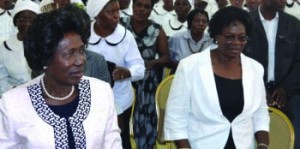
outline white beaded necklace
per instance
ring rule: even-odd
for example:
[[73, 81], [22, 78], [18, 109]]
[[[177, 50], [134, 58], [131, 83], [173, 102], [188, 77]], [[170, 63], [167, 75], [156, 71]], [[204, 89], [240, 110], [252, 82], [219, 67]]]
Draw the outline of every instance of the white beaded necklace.
[[50, 95], [48, 91], [46, 89], [44, 82], [44, 75], [41, 79], [41, 81], [42, 87], [45, 93], [48, 97], [52, 99], [61, 101], [64, 100], [68, 99], [74, 92], [74, 87], [73, 85], [71, 91], [67, 96], [63, 97], [57, 97]]

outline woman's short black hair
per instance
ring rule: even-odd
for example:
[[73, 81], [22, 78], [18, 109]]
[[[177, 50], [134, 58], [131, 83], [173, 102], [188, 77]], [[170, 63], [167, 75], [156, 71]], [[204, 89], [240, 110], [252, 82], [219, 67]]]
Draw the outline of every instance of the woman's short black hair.
[[242, 23], [245, 27], [246, 33], [248, 37], [250, 35], [252, 31], [252, 27], [253, 23], [252, 19], [247, 11], [232, 6], [228, 6], [228, 7], [223, 8], [216, 12], [212, 17], [210, 21], [209, 26], [208, 32], [210, 33], [210, 38], [211, 36], [214, 40], [217, 35], [221, 35], [224, 29], [225, 28], [231, 25], [232, 23], [237, 21]]
[[90, 33], [90, 25], [89, 16], [82, 10], [73, 5], [69, 5], [59, 9], [48, 12], [40, 14], [37, 17], [33, 22], [30, 28], [29, 27], [28, 35], [24, 41], [24, 50], [25, 56], [29, 65], [32, 70], [37, 71], [43, 71], [43, 67], [48, 65], [48, 63], [53, 57], [55, 52], [56, 52], [59, 41], [63, 39], [65, 34], [70, 32], [74, 32], [80, 35], [81, 39], [84, 44], [87, 44]]
[[205, 10], [197, 9], [193, 9], [188, 15], [187, 17], [188, 29], [191, 29], [193, 18], [194, 20], [195, 15], [199, 13], [203, 15], [207, 18], [207, 22], [209, 22], [209, 19], [208, 14]]

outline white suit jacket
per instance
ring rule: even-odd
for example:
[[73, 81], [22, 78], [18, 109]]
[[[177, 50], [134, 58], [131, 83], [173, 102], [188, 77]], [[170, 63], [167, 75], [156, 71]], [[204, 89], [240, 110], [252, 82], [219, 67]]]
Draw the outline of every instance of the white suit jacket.
[[[66, 118], [61, 118], [52, 111], [41, 96], [40, 77], [37, 78], [25, 84], [3, 94], [3, 96], [0, 100], [0, 149], [44, 149], [67, 148], [66, 122]], [[84, 77], [78, 85], [79, 91], [79, 104], [73, 116], [68, 118], [73, 134], [76, 148], [97, 149], [101, 148], [106, 149], [119, 149], [123, 147], [121, 145], [120, 130], [117, 123], [117, 117], [114, 105], [113, 94], [109, 84], [94, 78]]]
[[233, 139], [237, 149], [246, 149], [253, 148], [254, 141], [254, 132], [262, 130], [269, 131], [269, 121], [268, 108], [266, 102], [266, 96], [263, 81], [263, 67], [257, 62], [241, 54], [242, 74], [242, 80], [244, 95], [244, 105], [242, 113], [239, 115], [230, 123], [222, 113], [219, 102], [211, 61], [210, 50], [205, 51], [192, 55], [180, 61], [179, 65], [174, 78], [167, 103], [164, 127], [164, 134], [165, 140], [173, 140], [188, 139], [193, 149], [223, 149], [226, 143], [231, 127], [232, 131]]

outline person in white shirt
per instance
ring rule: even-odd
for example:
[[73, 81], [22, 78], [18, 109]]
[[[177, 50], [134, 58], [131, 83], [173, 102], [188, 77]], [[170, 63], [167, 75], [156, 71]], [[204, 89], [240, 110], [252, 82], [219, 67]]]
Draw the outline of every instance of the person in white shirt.
[[89, 39], [89, 43], [87, 49], [103, 55], [108, 62], [115, 64], [112, 72], [111, 77], [114, 82], [113, 91], [114, 91], [115, 103], [118, 108], [118, 118], [119, 126], [122, 130], [121, 135], [123, 147], [124, 149], [131, 148], [130, 139], [129, 126], [129, 122], [131, 114], [131, 108], [133, 101], [134, 95], [132, 89], [132, 81], [140, 80], [144, 78], [145, 70], [145, 65], [138, 48], [134, 37], [131, 32], [121, 25], [119, 23], [120, 16], [119, 11], [120, 11], [119, 4], [117, 0], [89, 0], [87, 4], [87, 11], [91, 18], [96, 20], [91, 24], [91, 35]]
[[162, 0], [155, 4], [153, 9], [152, 10], [149, 18], [157, 23], [161, 25], [163, 25], [163, 20], [167, 20], [177, 15], [174, 9], [174, 5], [173, 0]]
[[176, 33], [181, 31], [185, 31], [188, 28], [187, 23], [187, 17], [192, 7], [192, 3], [193, 4], [190, 0], [175, 0], [174, 3], [174, 9], [176, 13], [176, 16], [172, 16], [171, 18], [162, 19], [161, 22], [162, 22], [162, 26], [168, 37], [170, 37], [174, 35]]
[[199, 9], [193, 9], [189, 14], [187, 18], [188, 26], [188, 30], [176, 33], [174, 36], [170, 37], [169, 41], [169, 45], [171, 56], [173, 72], [176, 68], [180, 60], [188, 56], [202, 51], [207, 48], [207, 47], [213, 43], [213, 40], [212, 40], [207, 32], [205, 32], [209, 22], [208, 14], [206, 11]]
[[36, 3], [29, 0], [18, 0], [13, 11], [12, 16], [14, 25], [18, 28], [18, 33], [10, 38], [1, 43], [0, 48], [0, 95], [6, 91], [26, 82], [31, 80], [31, 70], [28, 65], [26, 60], [24, 54], [23, 40], [25, 39], [28, 30], [32, 22], [35, 18], [40, 12], [40, 8]]
[[16, 31], [16, 30], [13, 24], [12, 17], [11, 17], [14, 6], [14, 4], [12, 0], [0, 0], [0, 21], [1, 19], [0, 28], [0, 43], [1, 43], [5, 40], [12, 36], [13, 36]]
[[173, 140], [178, 148], [207, 149], [250, 149], [255, 147], [256, 142], [256, 149], [263, 149], [268, 148], [269, 140], [269, 129], [270, 121], [263, 79], [264, 71], [262, 65], [242, 53], [247, 42], [247, 36], [251, 34], [252, 22], [247, 11], [234, 7], [230, 6], [219, 10], [214, 14], [209, 24], [209, 31], [210, 35], [216, 42], [218, 46], [214, 49], [204, 51], [190, 56], [181, 60], [179, 64], [172, 83], [167, 101], [164, 125], [164, 140]]

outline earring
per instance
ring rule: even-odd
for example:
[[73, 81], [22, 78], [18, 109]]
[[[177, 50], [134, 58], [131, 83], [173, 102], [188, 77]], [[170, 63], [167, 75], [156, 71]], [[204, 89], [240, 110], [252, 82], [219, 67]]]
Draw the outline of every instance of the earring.
[[218, 44], [218, 41], [216, 39], [215, 43]]
[[47, 66], [43, 66], [43, 70], [46, 70], [47, 68]]

